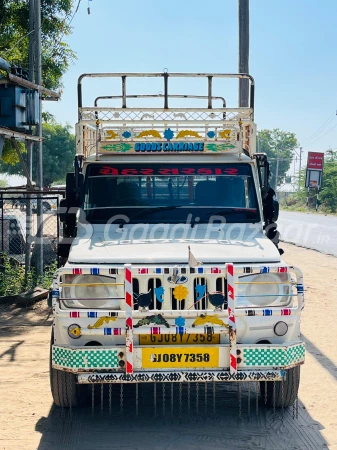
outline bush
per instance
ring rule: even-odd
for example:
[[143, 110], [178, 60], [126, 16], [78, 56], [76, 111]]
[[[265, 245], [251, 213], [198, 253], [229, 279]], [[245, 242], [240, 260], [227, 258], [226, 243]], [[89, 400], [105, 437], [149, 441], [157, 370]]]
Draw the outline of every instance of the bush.
[[27, 290], [33, 289], [38, 286], [49, 289], [52, 283], [53, 275], [57, 267], [56, 262], [49, 266], [45, 266], [43, 277], [38, 277], [34, 270], [29, 271], [26, 279], [24, 266], [20, 266], [15, 259], [9, 257], [5, 254], [0, 255], [0, 296], [4, 296], [17, 295]]

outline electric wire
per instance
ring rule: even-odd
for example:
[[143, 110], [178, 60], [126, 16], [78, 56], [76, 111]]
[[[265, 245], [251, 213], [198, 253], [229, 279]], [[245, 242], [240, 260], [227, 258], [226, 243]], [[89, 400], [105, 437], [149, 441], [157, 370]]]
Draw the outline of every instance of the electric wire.
[[311, 145], [318, 141], [328, 134], [329, 133], [334, 129], [337, 127], [337, 124], [334, 125], [334, 126], [324, 133], [324, 134], [313, 141], [310, 142], [310, 146]]
[[319, 134], [330, 124], [333, 119], [333, 118], [335, 115], [335, 113], [333, 113], [315, 132], [303, 141], [303, 144], [307, 144], [314, 138]]

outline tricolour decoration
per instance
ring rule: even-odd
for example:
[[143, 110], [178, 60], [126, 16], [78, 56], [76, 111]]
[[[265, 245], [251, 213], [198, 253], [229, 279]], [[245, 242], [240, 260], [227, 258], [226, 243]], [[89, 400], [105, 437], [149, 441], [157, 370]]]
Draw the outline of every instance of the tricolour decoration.
[[124, 265], [125, 271], [125, 299], [126, 303], [125, 307], [126, 317], [126, 374], [133, 374], [133, 321], [132, 319], [133, 301], [132, 274], [131, 269], [131, 265]]

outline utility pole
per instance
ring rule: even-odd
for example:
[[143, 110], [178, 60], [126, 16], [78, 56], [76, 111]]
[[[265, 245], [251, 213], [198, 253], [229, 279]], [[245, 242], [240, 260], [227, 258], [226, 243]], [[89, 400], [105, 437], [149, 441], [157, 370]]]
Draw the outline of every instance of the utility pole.
[[[35, 29], [34, 24], [35, 20], [34, 13], [34, 6], [35, 0], [29, 0], [29, 69], [29, 79], [33, 84], [35, 81], [35, 50], [34, 46], [35, 40]], [[26, 234], [25, 257], [25, 275], [26, 280], [30, 271], [31, 265], [31, 259], [30, 255], [31, 251], [32, 235], [32, 212], [31, 195], [28, 193], [26, 201]], [[26, 141], [27, 153], [27, 164], [30, 177], [31, 181], [33, 176], [32, 171], [33, 149], [33, 141]]]
[[301, 174], [302, 158], [302, 147], [299, 147], [299, 174], [298, 191], [300, 191], [301, 187], [300, 182], [301, 184]]
[[[239, 73], [243, 73], [248, 74], [249, 72], [249, 0], [238, 0], [238, 4], [239, 40]], [[239, 107], [249, 107], [249, 79], [239, 79]]]
[[[41, 47], [41, 0], [35, 0], [34, 17], [35, 15], [35, 47], [36, 51], [35, 56], [35, 80], [37, 85], [42, 85], [42, 65], [41, 56], [42, 52]], [[42, 200], [41, 198], [37, 200], [37, 229], [36, 238], [38, 246], [37, 268], [37, 272], [40, 277], [43, 273], [43, 217]], [[37, 145], [37, 186], [39, 190], [43, 190], [43, 182], [42, 139]], [[39, 123], [36, 128], [36, 132], [37, 136], [42, 137], [42, 107], [41, 94], [40, 92], [39, 103], [40, 106], [39, 111]]]
[[35, 19], [34, 10], [35, 4], [35, 0], [29, 0], [29, 80], [34, 83], [35, 81], [35, 50], [34, 46], [35, 40]]

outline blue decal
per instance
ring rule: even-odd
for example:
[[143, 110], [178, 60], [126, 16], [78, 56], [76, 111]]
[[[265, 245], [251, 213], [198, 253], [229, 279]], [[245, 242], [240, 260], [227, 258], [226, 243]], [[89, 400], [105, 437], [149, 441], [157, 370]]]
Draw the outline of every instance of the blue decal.
[[263, 316], [272, 316], [272, 310], [270, 309], [267, 309], [263, 310]]
[[88, 312], [87, 314], [88, 318], [97, 318], [97, 312]]
[[186, 322], [184, 318], [180, 316], [179, 317], [175, 319], [175, 325], [180, 328], [185, 326], [185, 322]]
[[129, 131], [125, 131], [122, 135], [123, 137], [127, 139], [131, 137], [131, 133]]
[[265, 266], [264, 266], [260, 268], [260, 273], [269, 273], [270, 269], [269, 267]]
[[198, 268], [198, 273], [204, 273], [204, 269], [199, 267]]
[[91, 274], [95, 275], [99, 275], [100, 271], [100, 269], [98, 268], [91, 268], [90, 271]]
[[154, 288], [155, 295], [157, 300], [158, 301], [162, 303], [164, 301], [163, 294], [164, 296], [165, 288], [164, 290], [163, 286], [161, 286], [157, 288]]
[[52, 297], [59, 297], [60, 294], [59, 289], [55, 289], [57, 290], [52, 290]]
[[205, 295], [206, 291], [206, 285], [203, 285], [197, 284], [195, 289], [197, 294], [197, 297], [196, 295], [197, 300], [201, 300]]
[[174, 136], [174, 132], [169, 128], [165, 130], [164, 133], [164, 138], [168, 140], [169, 142]]
[[215, 133], [214, 131], [209, 131], [207, 134], [208, 137], [210, 138], [214, 138], [216, 134]]
[[298, 284], [296, 285], [297, 289], [298, 294], [299, 293], [303, 293], [304, 291], [304, 286], [302, 284]]
[[157, 274], [161, 274], [162, 273], [162, 269], [160, 268], [156, 268], [155, 273]]
[[112, 335], [112, 328], [104, 328], [104, 335]]

